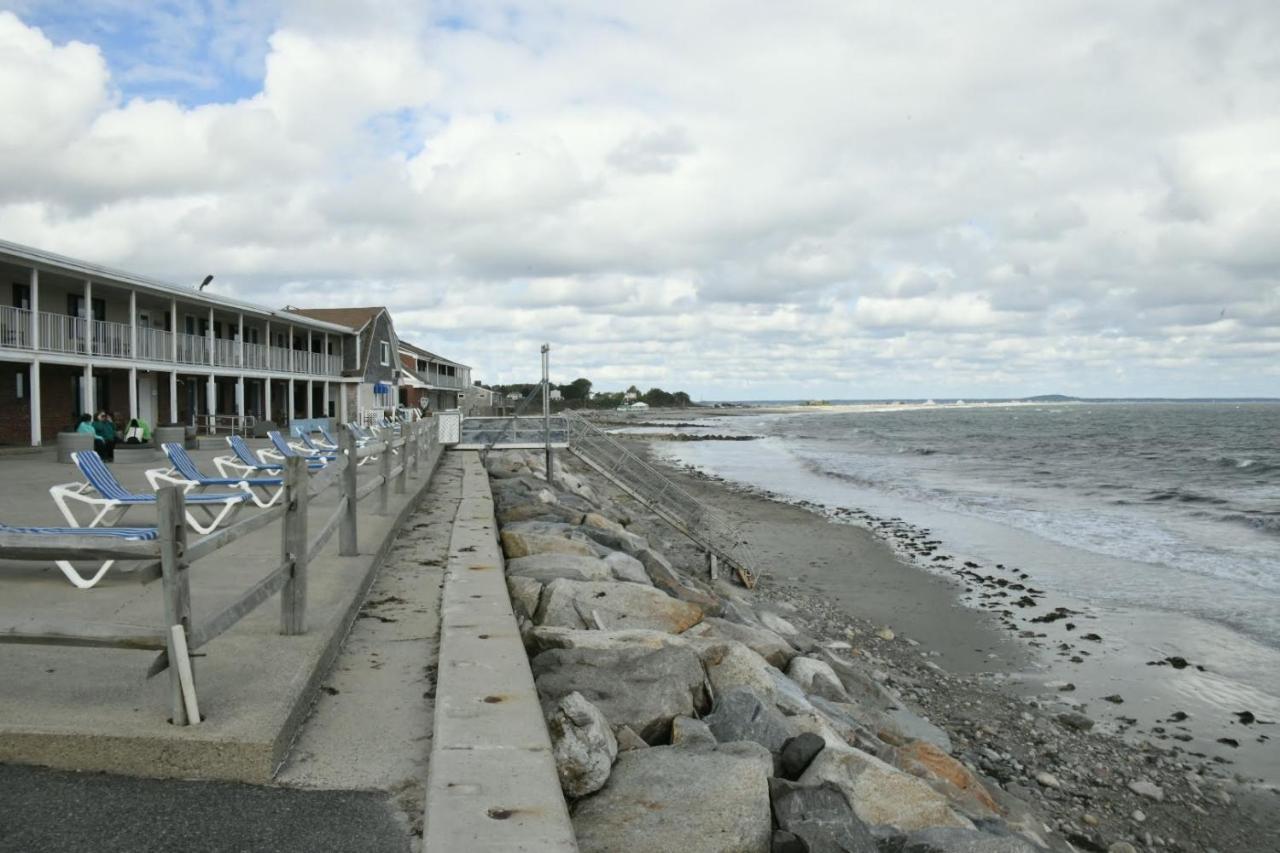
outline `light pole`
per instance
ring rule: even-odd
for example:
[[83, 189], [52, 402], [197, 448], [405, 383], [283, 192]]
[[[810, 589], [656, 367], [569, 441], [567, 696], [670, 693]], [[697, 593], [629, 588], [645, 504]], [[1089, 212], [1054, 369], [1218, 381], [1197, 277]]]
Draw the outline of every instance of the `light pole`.
[[550, 421], [549, 372], [549, 344], [544, 343], [541, 347], [542, 369], [542, 399], [544, 423], [545, 451], [546, 479], [549, 484], [554, 484], [552, 449]]

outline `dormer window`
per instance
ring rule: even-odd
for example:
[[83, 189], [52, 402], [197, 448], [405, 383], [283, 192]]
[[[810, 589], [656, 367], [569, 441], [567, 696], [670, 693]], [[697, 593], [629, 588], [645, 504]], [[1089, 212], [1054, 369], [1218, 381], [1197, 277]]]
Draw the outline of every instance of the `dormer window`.
[[391, 351], [390, 344], [384, 340], [381, 344], [381, 366], [390, 366], [391, 362]]

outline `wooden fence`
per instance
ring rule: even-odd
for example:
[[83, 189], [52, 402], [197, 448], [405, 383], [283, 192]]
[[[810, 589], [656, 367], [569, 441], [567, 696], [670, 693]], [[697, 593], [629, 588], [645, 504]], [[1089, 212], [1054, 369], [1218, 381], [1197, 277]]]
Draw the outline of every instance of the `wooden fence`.
[[[409, 478], [419, 478], [439, 447], [432, 421], [403, 424], [399, 437], [388, 433], [381, 441], [358, 448], [349, 430], [341, 430], [336, 460], [311, 476], [303, 457], [285, 459], [282, 502], [234, 524], [188, 543], [183, 490], [173, 485], [158, 490], [158, 539], [151, 541], [112, 541], [107, 538], [0, 533], [0, 560], [109, 559], [145, 562], [134, 574], [144, 582], [162, 580], [164, 619], [162, 627], [80, 621], [29, 619], [0, 623], [0, 643], [39, 644], [154, 650], [160, 651], [148, 670], [148, 678], [169, 669], [171, 721], [181, 726], [200, 722], [191, 664], [191, 654], [231, 628], [279, 591], [282, 635], [306, 633], [308, 566], [337, 532], [340, 556], [358, 555], [358, 503], [376, 492], [376, 514], [388, 515], [391, 493], [406, 494]], [[198, 621], [192, 614], [189, 574], [194, 563], [279, 520], [281, 559], [275, 568], [218, 613]], [[338, 505], [316, 532], [308, 530], [308, 502], [331, 488], [339, 489]], [[359, 483], [357, 476], [358, 460], [377, 455], [377, 473]]]

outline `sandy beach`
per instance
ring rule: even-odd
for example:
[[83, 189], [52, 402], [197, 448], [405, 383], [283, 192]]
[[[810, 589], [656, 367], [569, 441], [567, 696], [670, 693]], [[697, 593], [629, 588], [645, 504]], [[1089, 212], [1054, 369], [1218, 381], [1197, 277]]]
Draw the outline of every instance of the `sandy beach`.
[[[1057, 622], [1046, 624], [1042, 637], [1019, 635], [998, 607], [974, 607], [975, 599], [999, 588], [994, 579], [965, 581], [962, 564], [954, 576], [925, 570], [904, 559], [904, 550], [923, 550], [928, 539], [898, 527], [893, 520], [857, 518], [853, 507], [843, 519], [663, 462], [652, 441], [633, 438], [628, 442], [693, 494], [739, 518], [765, 572], [755, 594], [781, 605], [811, 634], [827, 642], [846, 643], [884, 669], [889, 682], [955, 741], [955, 754], [999, 781], [1013, 794], [1037, 803], [1056, 819], [1060, 832], [1080, 849], [1090, 849], [1091, 837], [1133, 837], [1149, 848], [1226, 851], [1280, 849], [1280, 797], [1272, 790], [1237, 777], [1230, 759], [1178, 750], [1152, 736], [1122, 738], [1123, 730], [1096, 723], [1089, 713], [1074, 728], [1058, 703], [1044, 701], [1045, 678], [1029, 684], [1023, 676], [1030, 663], [1060, 654], [1048, 632], [1062, 630]], [[1077, 668], [1076, 683], [1048, 681], [1048, 689], [1094, 696], [1120, 677], [1114, 661], [1105, 666]], [[693, 571], [703, 559], [691, 543], [659, 522], [638, 518], [636, 523]], [[728, 411], [647, 413], [664, 424]], [[1047, 609], [1072, 605], [1054, 598]], [[1255, 751], [1275, 750], [1273, 744], [1259, 743]], [[1091, 645], [1075, 639], [1072, 649]], [[1157, 798], [1143, 782], [1157, 786]], [[873, 534], [876, 522], [887, 528]], [[1056, 785], [1044, 784], [1046, 772]]]

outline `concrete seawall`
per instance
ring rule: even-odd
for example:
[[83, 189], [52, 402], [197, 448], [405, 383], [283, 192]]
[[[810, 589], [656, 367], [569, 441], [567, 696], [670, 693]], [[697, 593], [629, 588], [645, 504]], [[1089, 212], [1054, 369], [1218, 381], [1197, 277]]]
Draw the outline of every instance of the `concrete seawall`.
[[560, 785], [542, 712], [507, 590], [488, 475], [475, 452], [465, 451], [462, 500], [454, 524], [442, 601], [435, 725], [426, 803], [425, 848], [432, 853], [451, 851], [574, 851], [578, 850]]

